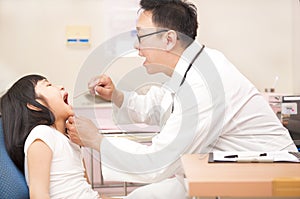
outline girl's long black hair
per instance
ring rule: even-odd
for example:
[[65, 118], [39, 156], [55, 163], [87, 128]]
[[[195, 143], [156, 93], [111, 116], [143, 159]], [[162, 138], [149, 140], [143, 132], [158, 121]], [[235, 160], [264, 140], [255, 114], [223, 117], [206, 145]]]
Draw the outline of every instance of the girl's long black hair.
[[[35, 126], [40, 125], [52, 125], [55, 120], [53, 113], [49, 109], [38, 102], [36, 100], [37, 97], [35, 91], [35, 87], [38, 81], [45, 79], [45, 77], [38, 75], [28, 75], [23, 77], [13, 84], [13, 86], [2, 96], [1, 101], [1, 106], [3, 125], [4, 138], [7, 151], [9, 155], [20, 171], [24, 172], [24, 160], [25, 156], [24, 151], [24, 147], [25, 141], [28, 136], [30, 132]], [[28, 108], [28, 103], [38, 108], [37, 110], [32, 110]]]

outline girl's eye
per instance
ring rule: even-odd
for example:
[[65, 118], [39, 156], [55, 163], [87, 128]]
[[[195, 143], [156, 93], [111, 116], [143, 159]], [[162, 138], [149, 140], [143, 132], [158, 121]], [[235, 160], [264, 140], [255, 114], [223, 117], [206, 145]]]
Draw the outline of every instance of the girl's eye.
[[52, 84], [47, 84], [47, 87], [52, 86]]

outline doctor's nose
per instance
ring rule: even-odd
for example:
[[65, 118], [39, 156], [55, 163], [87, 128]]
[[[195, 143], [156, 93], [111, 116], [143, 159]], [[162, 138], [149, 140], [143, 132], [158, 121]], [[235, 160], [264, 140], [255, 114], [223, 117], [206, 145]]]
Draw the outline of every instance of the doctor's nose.
[[138, 50], [140, 49], [140, 44], [137, 38], [134, 43], [134, 47], [137, 51]]
[[142, 57], [141, 48], [140, 47], [140, 43], [137, 39], [134, 44], [134, 48], [138, 51], [138, 55]]

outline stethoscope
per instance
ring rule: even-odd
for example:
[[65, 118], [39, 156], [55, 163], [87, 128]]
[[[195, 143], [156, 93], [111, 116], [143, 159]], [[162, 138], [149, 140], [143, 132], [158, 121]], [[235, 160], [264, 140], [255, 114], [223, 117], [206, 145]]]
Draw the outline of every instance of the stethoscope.
[[[196, 55], [194, 57], [190, 63], [184, 74], [184, 75], [179, 86], [179, 88], [182, 86], [185, 81], [187, 74], [190, 69], [194, 63], [195, 61], [200, 55], [204, 49], [205, 47], [205, 45], [203, 45]], [[173, 98], [171, 112], [172, 114], [174, 110], [174, 93], [172, 93], [172, 98]]]

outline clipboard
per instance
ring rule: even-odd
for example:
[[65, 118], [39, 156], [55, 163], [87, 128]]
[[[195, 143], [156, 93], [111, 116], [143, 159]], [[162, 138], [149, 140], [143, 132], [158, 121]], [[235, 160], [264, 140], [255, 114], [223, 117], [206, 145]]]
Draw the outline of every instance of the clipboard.
[[266, 163], [281, 162], [300, 163], [300, 152], [278, 151], [267, 152], [245, 151], [240, 152], [234, 151], [227, 152], [221, 151], [217, 151], [209, 153], [208, 162], [211, 163], [242, 163]]

